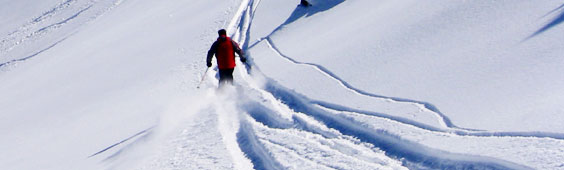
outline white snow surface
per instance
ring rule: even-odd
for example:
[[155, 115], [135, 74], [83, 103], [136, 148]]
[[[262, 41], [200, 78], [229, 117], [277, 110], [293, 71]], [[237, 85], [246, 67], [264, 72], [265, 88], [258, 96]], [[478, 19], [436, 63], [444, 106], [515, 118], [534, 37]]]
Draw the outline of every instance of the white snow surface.
[[[301, 169], [564, 169], [564, 73], [564, 25], [564, 4], [560, 1], [509, 1], [311, 0], [312, 6], [298, 6], [299, 1], [275, 0], [42, 0], [0, 0], [0, 169], [12, 170], [33, 169]], [[220, 28], [227, 29], [229, 35], [241, 45], [249, 60], [245, 63], [237, 62], [234, 86], [218, 89], [216, 65], [206, 71], [205, 57]]]

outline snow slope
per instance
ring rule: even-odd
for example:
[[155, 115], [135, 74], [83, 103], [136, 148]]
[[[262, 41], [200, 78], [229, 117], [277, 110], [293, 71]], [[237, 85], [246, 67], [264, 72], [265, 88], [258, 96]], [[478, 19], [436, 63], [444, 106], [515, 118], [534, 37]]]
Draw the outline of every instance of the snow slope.
[[[562, 2], [469, 1], [451, 2], [310, 0], [314, 6], [306, 8], [295, 5], [299, 3], [279, 0], [176, 0], [154, 1], [88, 0], [43, 1], [36, 4], [24, 1], [2, 1], [1, 21], [0, 66], [0, 151], [0, 169], [560, 169], [564, 168], [564, 128], [559, 122], [564, 119], [559, 105], [562, 94], [561, 60]], [[234, 72], [236, 86], [218, 90], [215, 66], [207, 72], [201, 89], [195, 89], [205, 71], [204, 58], [219, 28], [227, 28], [229, 34], [242, 45], [250, 60], [247, 64], [240, 63]], [[24, 11], [14, 11], [19, 7], [26, 7]]]
[[[562, 74], [562, 37], [564, 29], [558, 24], [563, 14], [560, 1], [464, 1], [448, 2], [436, 1], [423, 3], [418, 1], [343, 1], [319, 1], [319, 3], [329, 3], [328, 7], [299, 8], [283, 2], [269, 1], [262, 3], [253, 22], [252, 40], [261, 39], [267, 40], [281, 53], [299, 63], [318, 66], [338, 78], [351, 88], [389, 98], [407, 99], [432, 104], [451, 119], [454, 124], [466, 128], [501, 131], [527, 131], [564, 132], [564, 126], [560, 123], [564, 118], [562, 107], [564, 78]], [[322, 85], [302, 83], [303, 77], [295, 77], [288, 86], [304, 86], [303, 91], [309, 93]], [[533, 33], [554, 21], [553, 27], [539, 34]], [[317, 93], [320, 99], [333, 98], [325, 93]], [[284, 5], [284, 10], [269, 10]], [[328, 12], [321, 8], [331, 8]], [[342, 103], [338, 99], [333, 103]]]
[[[239, 2], [233, 1], [205, 9], [200, 8], [219, 1], [146, 1], [70, 0], [54, 2], [30, 14], [19, 27], [5, 28], [18, 34], [2, 35], [3, 40], [6, 36], [9, 41], [2, 41], [2, 47], [15, 46], [11, 51], [2, 48], [0, 80], [0, 132], [2, 136], [0, 142], [0, 169], [82, 169], [98, 163], [104, 157], [87, 157], [137, 133], [157, 125], [163, 111], [184, 108], [184, 103], [193, 103], [201, 93], [194, 88], [187, 88], [195, 84], [203, 68], [201, 64], [204, 50], [210, 45], [216, 30], [226, 24], [226, 19], [231, 17], [233, 9]], [[10, 3], [28, 4], [28, 1], [11, 1]], [[45, 18], [36, 24], [35, 18]], [[191, 111], [182, 111], [187, 115]]]

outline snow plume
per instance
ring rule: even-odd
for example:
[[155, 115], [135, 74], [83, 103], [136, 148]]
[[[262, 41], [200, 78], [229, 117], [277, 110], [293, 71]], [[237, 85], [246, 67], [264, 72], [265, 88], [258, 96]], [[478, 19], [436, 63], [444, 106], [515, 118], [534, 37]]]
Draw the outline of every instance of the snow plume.
[[218, 169], [253, 169], [253, 165], [247, 156], [252, 157], [247, 151], [248, 147], [242, 147], [240, 137], [247, 131], [239, 129], [244, 121], [246, 112], [241, 110], [240, 104], [247, 100], [236, 91], [235, 87], [228, 87], [216, 90], [214, 86], [207, 86], [208, 88], [189, 96], [182, 97], [170, 104], [161, 115], [157, 125], [145, 135], [134, 142], [130, 142], [119, 151], [105, 160], [111, 169], [198, 169], [214, 167]]
[[206, 90], [202, 95], [198, 95], [188, 98], [181, 99], [176, 101], [169, 106], [166, 110], [160, 117], [158, 126], [156, 130], [161, 134], [165, 134], [169, 133], [174, 130], [193, 117], [199, 112], [207, 108], [212, 107], [213, 101], [216, 96], [212, 90]]

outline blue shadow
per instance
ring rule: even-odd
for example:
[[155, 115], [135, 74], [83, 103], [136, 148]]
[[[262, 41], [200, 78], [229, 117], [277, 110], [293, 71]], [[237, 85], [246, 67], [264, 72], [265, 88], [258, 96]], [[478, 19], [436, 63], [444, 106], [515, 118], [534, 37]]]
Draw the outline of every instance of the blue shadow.
[[244, 46], [245, 50], [253, 47], [262, 41], [268, 38], [276, 32], [280, 30], [285, 26], [294, 22], [299, 19], [303, 17], [309, 17], [314, 15], [320, 12], [323, 12], [328, 10], [344, 2], [344, 0], [309, 0], [310, 4], [313, 4], [310, 6], [306, 6], [298, 5], [291, 14], [282, 24], [277, 27], [270, 33], [259, 41], [254, 42], [253, 44], [249, 46], [248, 44]]
[[560, 24], [564, 21], [564, 4], [562, 4], [562, 5], [549, 12], [544, 16], [546, 16], [552, 13], [559, 11], [559, 14], [550, 22], [538, 30], [526, 39], [526, 40], [536, 36], [556, 26]]
[[308, 17], [316, 14], [330, 9], [344, 2], [344, 0], [309, 0], [309, 2], [313, 5], [311, 6], [306, 6], [298, 5], [295, 9], [290, 16], [282, 25], [286, 25], [291, 23], [302, 17]]

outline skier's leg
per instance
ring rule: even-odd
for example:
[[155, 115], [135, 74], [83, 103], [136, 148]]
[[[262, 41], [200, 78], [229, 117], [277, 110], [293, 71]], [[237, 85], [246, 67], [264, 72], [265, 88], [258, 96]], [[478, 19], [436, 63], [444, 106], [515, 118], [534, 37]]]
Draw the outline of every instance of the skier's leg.
[[219, 69], [219, 81], [218, 85], [219, 83], [219, 87], [220, 89], [223, 85], [224, 83], [225, 85], [226, 77], [226, 70], [222, 69]]
[[226, 74], [225, 72], [226, 76], [225, 74], [226, 83], [228, 83], [232, 85], [233, 85], [233, 75], [234, 69], [227, 69], [225, 70]]
[[219, 87], [221, 88], [223, 85], [228, 84], [232, 85], [233, 83], [233, 73], [234, 69], [219, 69]]

